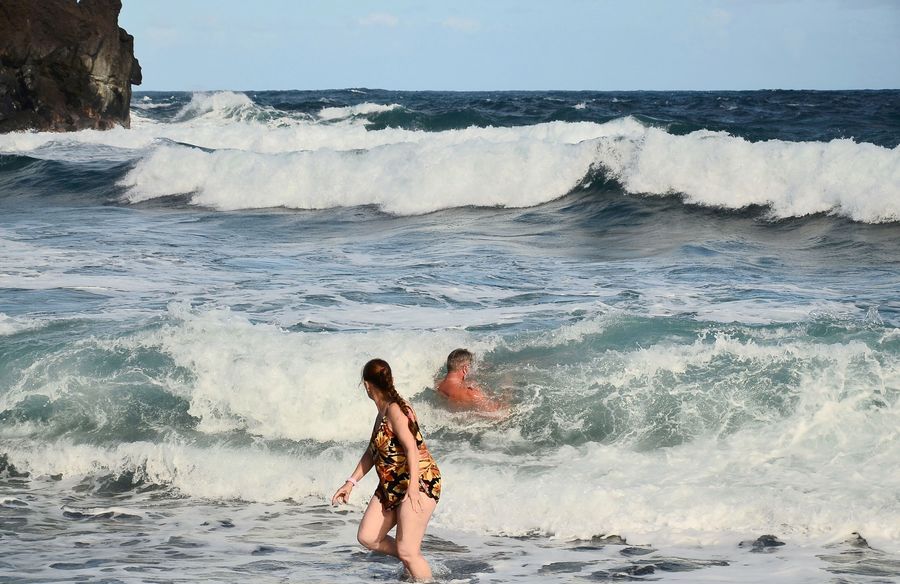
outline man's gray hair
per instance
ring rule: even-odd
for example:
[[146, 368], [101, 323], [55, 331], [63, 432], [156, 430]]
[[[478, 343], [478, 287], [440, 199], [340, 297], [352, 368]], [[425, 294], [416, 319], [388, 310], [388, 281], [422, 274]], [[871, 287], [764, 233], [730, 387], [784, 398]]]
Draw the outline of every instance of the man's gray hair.
[[474, 358], [474, 354], [468, 350], [463, 348], [454, 349], [448, 356], [447, 361], [447, 367], [448, 373], [456, 370], [467, 364], [470, 364]]

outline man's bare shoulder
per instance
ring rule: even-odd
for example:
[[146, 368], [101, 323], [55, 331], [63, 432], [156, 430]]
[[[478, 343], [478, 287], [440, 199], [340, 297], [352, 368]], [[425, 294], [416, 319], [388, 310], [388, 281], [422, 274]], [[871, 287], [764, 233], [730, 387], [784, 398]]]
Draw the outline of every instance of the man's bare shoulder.
[[436, 390], [442, 395], [451, 403], [462, 406], [471, 406], [480, 409], [491, 402], [477, 384], [462, 382], [454, 380], [445, 379], [438, 384]]
[[466, 397], [467, 389], [465, 385], [455, 380], [445, 378], [438, 384], [437, 389], [438, 392], [449, 399], [454, 400], [464, 399]]

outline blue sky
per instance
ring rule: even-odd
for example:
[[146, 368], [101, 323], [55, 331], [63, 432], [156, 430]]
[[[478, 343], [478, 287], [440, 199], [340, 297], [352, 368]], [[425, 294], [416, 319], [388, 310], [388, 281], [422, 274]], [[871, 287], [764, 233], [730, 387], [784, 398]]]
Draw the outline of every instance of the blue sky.
[[135, 36], [136, 53], [143, 67], [144, 83], [139, 90], [318, 89], [357, 87], [415, 90], [589, 89], [593, 90], [740, 89], [778, 88], [803, 89], [900, 88], [900, 0], [513, 0], [399, 1], [331, 0], [124, 0], [119, 24]]

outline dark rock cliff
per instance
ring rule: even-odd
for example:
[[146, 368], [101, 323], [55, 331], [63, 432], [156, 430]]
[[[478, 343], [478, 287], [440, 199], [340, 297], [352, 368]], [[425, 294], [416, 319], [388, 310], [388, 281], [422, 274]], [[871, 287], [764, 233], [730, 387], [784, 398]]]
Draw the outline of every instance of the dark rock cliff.
[[131, 84], [141, 84], [141, 68], [133, 53], [133, 37], [118, 25], [118, 16], [122, 6], [120, 0], [0, 0], [0, 132], [34, 129], [46, 131], [70, 131], [84, 129], [107, 129], [117, 125], [130, 126]]

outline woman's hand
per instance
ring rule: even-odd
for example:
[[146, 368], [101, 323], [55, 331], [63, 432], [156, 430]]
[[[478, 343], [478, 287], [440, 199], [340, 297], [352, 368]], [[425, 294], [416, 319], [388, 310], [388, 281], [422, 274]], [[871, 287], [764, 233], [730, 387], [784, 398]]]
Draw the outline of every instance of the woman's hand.
[[330, 503], [334, 506], [340, 503], [348, 503], [350, 494], [352, 490], [353, 486], [348, 480], [344, 485], [337, 490], [333, 496]]
[[420, 490], [418, 489], [418, 485], [413, 486], [411, 483], [409, 488], [408, 488], [403, 500], [404, 502], [408, 500], [410, 501], [410, 504], [414, 512], [418, 513], [422, 511], [422, 507], [421, 494]]

